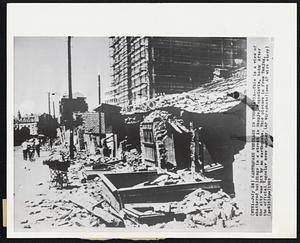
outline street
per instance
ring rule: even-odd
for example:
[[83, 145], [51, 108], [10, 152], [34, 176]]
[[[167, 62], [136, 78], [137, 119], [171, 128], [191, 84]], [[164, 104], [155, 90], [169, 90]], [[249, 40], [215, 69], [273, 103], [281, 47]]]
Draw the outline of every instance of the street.
[[42, 161], [48, 156], [49, 152], [47, 151], [41, 151], [41, 157], [34, 160], [36, 161], [30, 162], [29, 160], [25, 161], [23, 159], [22, 149], [19, 146], [14, 148], [14, 159], [15, 185], [14, 189], [15, 205], [14, 203], [15, 209], [14, 211], [15, 215], [15, 226], [17, 230], [21, 227], [21, 223], [26, 217], [30, 212], [29, 208], [25, 204], [26, 201], [35, 201], [43, 199], [45, 195], [49, 193], [49, 182], [50, 176], [49, 169], [45, 166], [43, 166]]
[[[121, 211], [116, 211], [112, 206], [110, 202], [105, 195], [105, 191], [99, 177], [91, 177], [88, 181], [81, 172], [85, 171], [87, 161], [95, 157], [93, 156], [87, 157], [85, 152], [77, 153], [75, 158], [68, 169], [68, 184], [62, 188], [53, 185], [49, 166], [42, 163], [49, 159], [50, 151], [44, 147], [41, 151], [41, 157], [36, 159], [32, 162], [23, 160], [21, 147], [15, 147], [15, 213], [15, 229], [18, 231], [59, 231], [74, 230], [74, 227], [86, 230], [92, 230], [98, 227], [143, 227], [146, 225], [142, 223], [135, 224], [132, 220], [128, 220]], [[213, 229], [223, 229], [226, 220], [226, 227], [228, 228], [240, 226], [240, 214], [227, 194], [222, 192], [212, 194], [207, 191], [205, 192], [200, 189], [190, 194], [181, 202], [170, 203], [169, 207], [174, 207], [182, 213], [182, 209], [193, 211], [195, 202], [201, 201], [199, 195], [205, 194], [208, 200], [204, 205], [210, 200], [210, 206], [214, 207], [220, 203], [222, 210], [218, 208], [205, 216], [193, 215], [187, 216], [186, 220], [182, 221], [173, 221], [155, 224], [151, 227], [158, 228], [178, 228], [192, 227], [204, 227], [209, 226]], [[167, 175], [161, 175], [156, 181], [161, 181]], [[59, 146], [53, 149], [54, 153], [59, 153]], [[231, 221], [231, 215], [235, 215]], [[216, 220], [220, 216], [222, 220]], [[198, 225], [194, 224], [198, 221]]]
[[51, 184], [50, 171], [48, 166], [43, 164], [43, 160], [47, 159], [50, 152], [41, 150], [41, 157], [32, 162], [23, 160], [21, 147], [15, 147], [14, 155], [15, 170], [14, 211], [15, 229], [18, 231], [32, 231], [47, 230], [52, 231], [65, 230], [71, 226], [76, 227], [94, 227], [105, 226], [104, 221], [100, 218], [70, 200], [77, 198], [72, 201], [79, 201], [83, 199], [89, 199], [90, 187], [94, 187], [97, 182], [91, 183], [88, 185], [79, 183], [79, 164], [73, 164], [69, 170], [68, 176], [71, 182], [66, 188], [62, 189], [55, 187]]

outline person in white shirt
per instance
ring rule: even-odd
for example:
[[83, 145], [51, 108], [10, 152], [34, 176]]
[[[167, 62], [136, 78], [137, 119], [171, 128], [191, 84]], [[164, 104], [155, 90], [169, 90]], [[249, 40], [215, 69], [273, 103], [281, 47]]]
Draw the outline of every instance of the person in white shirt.
[[28, 140], [26, 140], [21, 144], [23, 153], [23, 159], [26, 160], [27, 160], [28, 150]]

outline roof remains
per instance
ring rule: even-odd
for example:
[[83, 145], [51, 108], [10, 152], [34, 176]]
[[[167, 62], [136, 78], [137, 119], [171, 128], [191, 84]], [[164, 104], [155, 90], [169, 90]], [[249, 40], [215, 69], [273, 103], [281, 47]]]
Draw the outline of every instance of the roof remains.
[[121, 112], [125, 115], [133, 114], [140, 112], [148, 112], [152, 110], [169, 107], [175, 107], [189, 112], [202, 113], [216, 113], [225, 112], [232, 108], [241, 103], [241, 100], [236, 99], [227, 95], [230, 93], [235, 92], [239, 92], [246, 95], [246, 82], [247, 72], [246, 68], [242, 68], [235, 71], [230, 78], [225, 79], [223, 78], [214, 78], [211, 82], [207, 83], [196, 89], [190, 91], [177, 94], [171, 94], [150, 99], [146, 102], [140, 105], [133, 106], [130, 110], [124, 110]]

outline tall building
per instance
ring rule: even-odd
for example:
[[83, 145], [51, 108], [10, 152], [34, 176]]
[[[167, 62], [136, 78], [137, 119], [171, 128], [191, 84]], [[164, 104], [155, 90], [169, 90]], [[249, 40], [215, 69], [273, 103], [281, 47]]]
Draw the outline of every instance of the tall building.
[[109, 97], [105, 102], [121, 106], [125, 106], [141, 102], [162, 93], [168, 94], [173, 93], [177, 93], [190, 90], [200, 86], [202, 84], [210, 81], [216, 68], [222, 71], [232, 69], [246, 64], [246, 38], [223, 38], [177, 37], [110, 37], [110, 43], [112, 79], [111, 90], [105, 94]]

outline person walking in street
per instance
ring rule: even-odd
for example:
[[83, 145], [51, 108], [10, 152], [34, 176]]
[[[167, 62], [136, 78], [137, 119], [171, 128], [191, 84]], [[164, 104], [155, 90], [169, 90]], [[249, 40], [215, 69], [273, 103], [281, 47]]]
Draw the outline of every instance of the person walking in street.
[[23, 160], [26, 161], [28, 156], [27, 157], [28, 153], [28, 140], [26, 140], [20, 145], [22, 146], [23, 156]]
[[35, 149], [38, 157], [40, 157], [40, 144], [39, 139], [36, 139], [35, 142]]
[[29, 155], [29, 160], [32, 162], [34, 160], [35, 148], [35, 143], [33, 139], [32, 138], [29, 142], [29, 149], [28, 147]]

